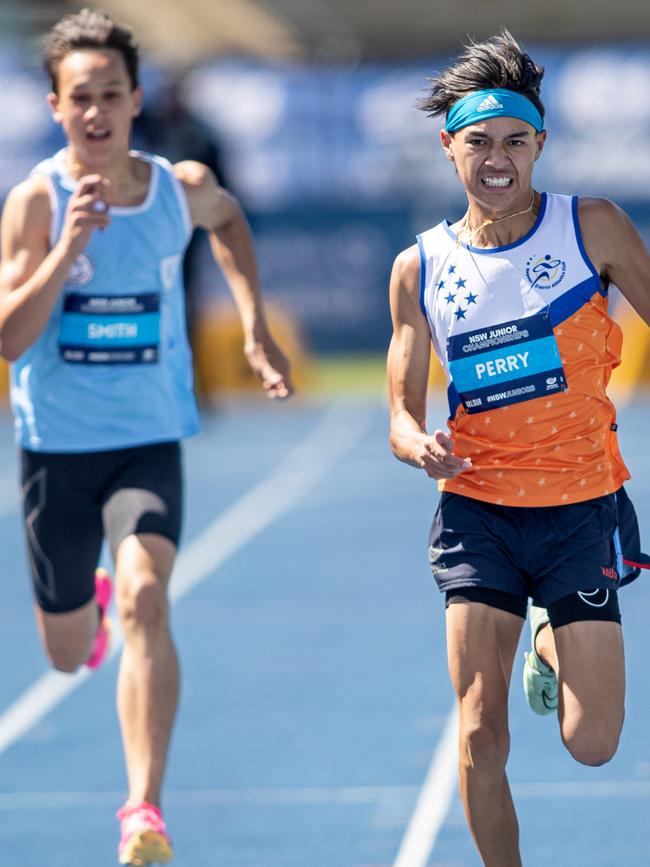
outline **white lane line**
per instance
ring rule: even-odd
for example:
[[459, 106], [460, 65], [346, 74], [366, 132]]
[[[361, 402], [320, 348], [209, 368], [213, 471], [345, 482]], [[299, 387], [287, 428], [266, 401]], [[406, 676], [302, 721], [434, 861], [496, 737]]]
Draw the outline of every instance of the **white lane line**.
[[[193, 808], [211, 806], [283, 806], [339, 804], [344, 805], [366, 805], [402, 803], [408, 808], [412, 805], [418, 793], [418, 786], [385, 786], [343, 787], [319, 787], [167, 790], [164, 801], [171, 806]], [[110, 807], [123, 800], [123, 792], [69, 791], [33, 792], [0, 793], [0, 811], [8, 811], [96, 808]]]
[[578, 781], [534, 782], [510, 784], [511, 792], [518, 800], [527, 799], [586, 798], [646, 797], [650, 796], [650, 780], [612, 780], [610, 781]]
[[366, 432], [370, 420], [369, 411], [359, 411], [346, 402], [335, 405], [326, 415], [317, 429], [294, 447], [271, 475], [254, 487], [221, 516], [198, 538], [180, 554], [170, 592], [172, 600], [177, 601], [205, 577], [206, 571], [212, 571], [222, 564], [228, 557], [283, 514], [293, 509], [302, 497], [328, 474], [331, 468]]
[[[246, 493], [185, 547], [178, 556], [170, 591], [172, 602], [177, 602], [255, 536], [283, 515], [292, 510], [303, 496], [319, 482], [346, 451], [350, 449], [366, 431], [370, 422], [370, 411], [358, 409], [346, 402], [338, 402], [325, 413], [317, 427], [289, 451], [272, 473]], [[0, 717], [0, 754], [22, 737], [68, 695], [79, 687], [91, 673], [86, 669], [80, 669], [74, 676], [52, 671], [45, 674], [22, 694]], [[117, 652], [124, 639], [117, 629], [114, 634], [113, 655]]]
[[[406, 809], [412, 806], [421, 790], [418, 786], [392, 786], [318, 787], [168, 790], [164, 798], [169, 805], [180, 808], [256, 806], [262, 807], [336, 804], [343, 805], [388, 805]], [[514, 784], [510, 786], [517, 800], [577, 799], [650, 798], [650, 780], [614, 780], [610, 781], [536, 782]], [[0, 812], [109, 808], [123, 800], [123, 791], [49, 791], [45, 792], [0, 792]]]
[[448, 716], [412, 816], [392, 867], [425, 867], [434, 848], [437, 836], [449, 810], [457, 785], [458, 743], [458, 713], [455, 703]]

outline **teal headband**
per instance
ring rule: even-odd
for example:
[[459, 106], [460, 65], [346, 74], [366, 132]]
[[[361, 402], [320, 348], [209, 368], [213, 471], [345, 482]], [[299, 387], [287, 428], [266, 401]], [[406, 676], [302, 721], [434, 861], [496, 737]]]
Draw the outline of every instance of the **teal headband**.
[[539, 134], [544, 128], [543, 120], [539, 111], [528, 98], [511, 90], [495, 88], [483, 90], [468, 94], [462, 98], [451, 107], [447, 113], [445, 130], [451, 133], [472, 124], [496, 117], [510, 117], [522, 120], [531, 125]]

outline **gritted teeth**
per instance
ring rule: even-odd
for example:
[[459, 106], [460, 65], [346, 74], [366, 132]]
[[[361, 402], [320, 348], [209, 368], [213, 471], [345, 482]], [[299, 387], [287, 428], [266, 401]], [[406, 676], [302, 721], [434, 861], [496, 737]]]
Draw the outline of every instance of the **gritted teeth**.
[[503, 188], [508, 186], [512, 183], [512, 179], [507, 177], [493, 177], [489, 176], [481, 179], [481, 184], [491, 187], [499, 187]]
[[93, 139], [103, 139], [109, 137], [110, 133], [108, 130], [93, 130], [87, 132], [87, 137]]

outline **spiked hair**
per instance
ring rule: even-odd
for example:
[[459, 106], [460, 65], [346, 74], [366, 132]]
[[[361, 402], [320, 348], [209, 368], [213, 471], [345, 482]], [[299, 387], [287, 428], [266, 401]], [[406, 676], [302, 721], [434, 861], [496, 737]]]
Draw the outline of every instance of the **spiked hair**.
[[544, 117], [545, 110], [540, 98], [541, 83], [545, 70], [526, 53], [508, 30], [504, 28], [500, 33], [483, 42], [470, 41], [458, 59], [439, 74], [429, 79], [431, 89], [428, 95], [418, 101], [418, 107], [432, 117], [446, 114], [455, 103], [468, 93], [489, 88], [501, 88], [510, 90], [527, 97]]

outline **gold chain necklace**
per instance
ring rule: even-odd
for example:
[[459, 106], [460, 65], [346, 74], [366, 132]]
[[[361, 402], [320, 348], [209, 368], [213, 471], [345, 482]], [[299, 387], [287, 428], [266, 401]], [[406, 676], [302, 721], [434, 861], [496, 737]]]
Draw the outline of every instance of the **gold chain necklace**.
[[472, 246], [473, 237], [484, 228], [489, 225], [499, 223], [508, 219], [523, 215], [532, 211], [535, 203], [535, 191], [533, 190], [530, 204], [527, 208], [499, 218], [491, 219], [487, 219], [474, 229], [469, 226], [469, 207], [456, 234], [456, 246], [459, 247], [461, 243], [460, 236], [461, 232], [469, 231], [469, 242], [468, 246]]

